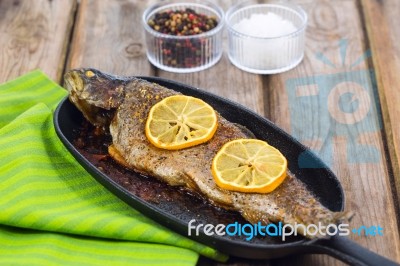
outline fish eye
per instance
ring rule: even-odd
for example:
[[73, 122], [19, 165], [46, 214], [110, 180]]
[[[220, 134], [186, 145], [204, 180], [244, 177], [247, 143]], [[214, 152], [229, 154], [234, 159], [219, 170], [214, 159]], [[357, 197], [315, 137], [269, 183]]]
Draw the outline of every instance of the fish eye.
[[89, 70], [85, 72], [86, 77], [90, 78], [94, 76], [95, 76], [94, 72], [93, 72]]

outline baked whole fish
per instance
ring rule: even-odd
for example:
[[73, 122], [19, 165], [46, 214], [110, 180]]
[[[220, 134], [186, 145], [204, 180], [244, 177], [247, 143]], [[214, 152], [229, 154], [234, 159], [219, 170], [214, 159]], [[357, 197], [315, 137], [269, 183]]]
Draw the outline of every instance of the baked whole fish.
[[[156, 103], [165, 98], [180, 93], [168, 88], [136, 78], [127, 78], [112, 76], [93, 69], [78, 69], [69, 71], [65, 76], [65, 86], [69, 92], [69, 98], [83, 114], [86, 119], [95, 126], [109, 127], [112, 138], [112, 144], [109, 148], [109, 155], [119, 163], [128, 168], [156, 178], [173, 186], [182, 186], [199, 193], [215, 205], [231, 210], [237, 211], [249, 222], [255, 224], [259, 222], [266, 224], [273, 222], [280, 222], [293, 225], [300, 224], [307, 226], [311, 224], [326, 226], [330, 224], [337, 224], [349, 221], [351, 214], [346, 212], [333, 212], [324, 207], [311, 193], [302, 182], [289, 172], [283, 183], [271, 193], [265, 194], [235, 192], [222, 189], [215, 184], [211, 171], [212, 160], [218, 151], [226, 142], [241, 138], [252, 138], [251, 134], [239, 126], [228, 121], [218, 114], [218, 128], [212, 139], [206, 143], [185, 149], [172, 151], [157, 148], [148, 141], [145, 135], [145, 125], [150, 108]], [[313, 235], [305, 235], [310, 238], [323, 236], [319, 234]], [[298, 227], [298, 233], [305, 234], [302, 227]]]

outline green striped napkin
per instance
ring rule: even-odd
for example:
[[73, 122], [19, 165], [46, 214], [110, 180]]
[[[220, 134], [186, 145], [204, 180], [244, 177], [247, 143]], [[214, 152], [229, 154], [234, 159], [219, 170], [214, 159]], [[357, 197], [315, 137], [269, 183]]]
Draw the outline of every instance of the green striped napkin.
[[0, 86], [0, 246], [0, 265], [105, 265], [109, 262], [113, 265], [194, 265], [200, 254], [222, 261], [226, 259], [225, 255], [219, 253], [213, 249], [190, 240], [166, 229], [147, 218], [124, 203], [96, 182], [74, 159], [68, 152], [55, 134], [52, 119], [53, 112], [59, 101], [67, 94], [65, 90], [50, 80], [41, 71], [35, 71]]

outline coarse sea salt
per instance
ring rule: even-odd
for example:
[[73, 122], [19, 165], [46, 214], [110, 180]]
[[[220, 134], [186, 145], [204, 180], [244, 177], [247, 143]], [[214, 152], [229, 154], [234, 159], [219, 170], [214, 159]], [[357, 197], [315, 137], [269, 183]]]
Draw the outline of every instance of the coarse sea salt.
[[246, 18], [233, 25], [233, 28], [240, 33], [250, 35], [254, 37], [261, 37], [268, 38], [277, 37], [289, 34], [295, 32], [297, 29], [291, 21], [283, 19], [282, 17], [272, 12], [268, 12], [267, 14], [252, 14], [250, 18]]
[[254, 69], [262, 73], [266, 70], [275, 69], [282, 69], [292, 64], [293, 56], [299, 53], [301, 46], [297, 45], [298, 39], [290, 34], [294, 33], [298, 30], [292, 21], [283, 18], [277, 14], [272, 12], [260, 14], [256, 13], [247, 18], [242, 19], [231, 27], [236, 31], [249, 37], [237, 37], [241, 40], [236, 47], [236, 53], [234, 61], [236, 60], [241, 63], [236, 63], [250, 69]]

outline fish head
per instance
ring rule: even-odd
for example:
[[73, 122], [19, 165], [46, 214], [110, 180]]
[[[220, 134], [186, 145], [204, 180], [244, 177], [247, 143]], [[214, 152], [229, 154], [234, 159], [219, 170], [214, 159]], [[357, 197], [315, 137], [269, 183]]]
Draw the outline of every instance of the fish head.
[[109, 110], [109, 109], [118, 107], [124, 95], [124, 80], [106, 74], [95, 69], [85, 68], [81, 69], [74, 69], [67, 72], [64, 77], [65, 82], [65, 86], [69, 93], [77, 97], [81, 100], [85, 101], [93, 105]]
[[98, 126], [108, 124], [110, 119], [110, 115], [123, 101], [125, 95], [125, 91], [124, 87], [127, 80], [109, 75], [95, 69], [87, 68], [83, 68], [81, 69], [74, 69], [67, 72], [64, 77], [64, 86], [68, 91], [70, 100], [80, 109], [83, 114], [93, 125]]

